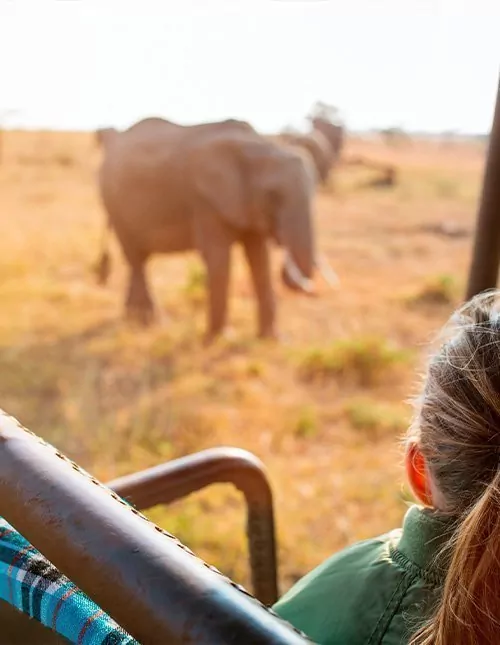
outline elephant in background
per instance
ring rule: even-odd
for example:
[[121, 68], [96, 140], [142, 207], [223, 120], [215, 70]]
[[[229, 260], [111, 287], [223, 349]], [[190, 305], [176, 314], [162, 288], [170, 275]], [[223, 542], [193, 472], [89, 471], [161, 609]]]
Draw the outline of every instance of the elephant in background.
[[[314, 189], [310, 171], [301, 156], [266, 139], [244, 122], [233, 120], [184, 127], [157, 117], [141, 121], [124, 131], [103, 128], [96, 136], [103, 148], [103, 157], [98, 174], [100, 193], [107, 216], [107, 230], [112, 229], [116, 235], [130, 270], [126, 312], [148, 324], [154, 317], [154, 306], [146, 283], [145, 264], [153, 253], [174, 253], [198, 250], [206, 266], [208, 290], [208, 311], [207, 340], [214, 339], [223, 329], [226, 322], [231, 247], [235, 241], [243, 245], [258, 304], [258, 332], [261, 337], [275, 337], [275, 301], [271, 279], [269, 243], [272, 239], [285, 249], [285, 261], [280, 275], [288, 287], [310, 293], [316, 260], [312, 204]], [[98, 268], [101, 283], [105, 283], [109, 273], [109, 258], [106, 236]]]
[[[330, 152], [328, 164], [329, 168], [333, 167], [338, 164], [344, 147], [345, 139], [345, 130], [343, 125], [336, 123], [320, 113], [309, 117], [309, 120], [313, 128], [312, 133], [321, 133], [328, 142]], [[398, 181], [398, 175], [397, 170], [393, 166], [363, 157], [351, 157], [343, 160], [343, 164], [347, 166], [359, 166], [372, 169], [380, 172], [380, 175], [370, 180], [364, 185], [371, 188], [390, 188], [395, 186]]]
[[331, 169], [338, 163], [344, 143], [344, 129], [341, 125], [337, 125], [322, 117], [310, 117], [312, 129], [307, 133], [284, 132], [278, 135], [269, 137], [279, 144], [292, 147], [302, 151], [310, 157], [315, 169], [317, 183], [324, 185], [328, 182]]
[[333, 123], [325, 118], [315, 116], [310, 119], [314, 131], [321, 133], [329, 143], [330, 147], [330, 165], [333, 166], [339, 161], [345, 142], [345, 132], [343, 126]]

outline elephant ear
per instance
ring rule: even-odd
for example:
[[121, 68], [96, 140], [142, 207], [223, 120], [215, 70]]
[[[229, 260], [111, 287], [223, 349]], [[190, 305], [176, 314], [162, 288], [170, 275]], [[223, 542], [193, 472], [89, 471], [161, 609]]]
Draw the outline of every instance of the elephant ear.
[[262, 191], [255, 184], [251, 166], [253, 161], [247, 153], [248, 141], [237, 137], [216, 139], [194, 153], [190, 167], [195, 193], [196, 207], [209, 208], [212, 212], [217, 214], [229, 225], [240, 232], [253, 231], [266, 233], [269, 228], [265, 217], [265, 206], [262, 202]]

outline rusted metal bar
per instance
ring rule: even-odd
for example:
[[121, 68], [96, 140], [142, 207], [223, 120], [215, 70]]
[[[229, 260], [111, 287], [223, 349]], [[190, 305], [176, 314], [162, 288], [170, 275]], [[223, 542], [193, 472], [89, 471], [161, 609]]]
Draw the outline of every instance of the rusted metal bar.
[[5, 414], [0, 414], [0, 513], [50, 560], [143, 645], [170, 644], [229, 645], [238, 643], [298, 645], [306, 643], [307, 639], [232, 582], [197, 558], [177, 540], [150, 522], [118, 496]]
[[272, 492], [263, 464], [251, 453], [237, 448], [216, 448], [207, 450], [160, 465], [141, 472], [123, 477], [108, 483], [109, 487], [122, 497], [126, 498], [141, 510], [172, 502], [212, 484], [219, 483], [231, 483], [243, 493], [247, 507], [247, 534], [248, 538], [253, 591], [257, 598], [266, 605], [272, 605], [278, 598], [275, 528]]
[[477, 219], [473, 256], [469, 276], [466, 297], [468, 299], [490, 288], [495, 288], [497, 284], [500, 259], [500, 82], [499, 80], [495, 109], [483, 182], [482, 194]]

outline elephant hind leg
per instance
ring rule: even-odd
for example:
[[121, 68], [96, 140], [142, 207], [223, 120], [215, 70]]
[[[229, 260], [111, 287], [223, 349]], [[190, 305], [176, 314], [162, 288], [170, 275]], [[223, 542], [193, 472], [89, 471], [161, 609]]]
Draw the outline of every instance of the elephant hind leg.
[[130, 266], [130, 274], [128, 291], [125, 305], [127, 318], [144, 325], [148, 325], [152, 323], [155, 317], [155, 310], [153, 302], [148, 289], [145, 273], [145, 262], [140, 263], [135, 263]]
[[259, 235], [251, 233], [246, 235], [243, 241], [244, 249], [251, 275], [258, 306], [258, 332], [260, 337], [265, 338], [273, 338], [276, 336], [275, 327], [275, 314], [276, 310], [274, 293], [272, 287], [269, 251], [267, 239]]
[[114, 228], [125, 259], [129, 269], [129, 279], [125, 303], [125, 314], [126, 318], [144, 325], [148, 325], [152, 323], [155, 318], [155, 308], [148, 287], [146, 280], [145, 268], [149, 254], [142, 249], [134, 238], [126, 228], [122, 224], [117, 226], [121, 221], [117, 216], [114, 220]]

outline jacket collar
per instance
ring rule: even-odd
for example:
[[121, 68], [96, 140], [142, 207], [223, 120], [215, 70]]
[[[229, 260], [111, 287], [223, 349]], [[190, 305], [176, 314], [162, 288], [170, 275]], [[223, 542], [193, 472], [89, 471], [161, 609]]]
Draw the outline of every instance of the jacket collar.
[[396, 548], [410, 563], [419, 568], [425, 577], [430, 577], [433, 582], [440, 583], [446, 574], [449, 558], [449, 552], [446, 548], [450, 541], [457, 526], [457, 518], [445, 515], [433, 510], [417, 506], [411, 506], [407, 512], [404, 519], [402, 534]]

